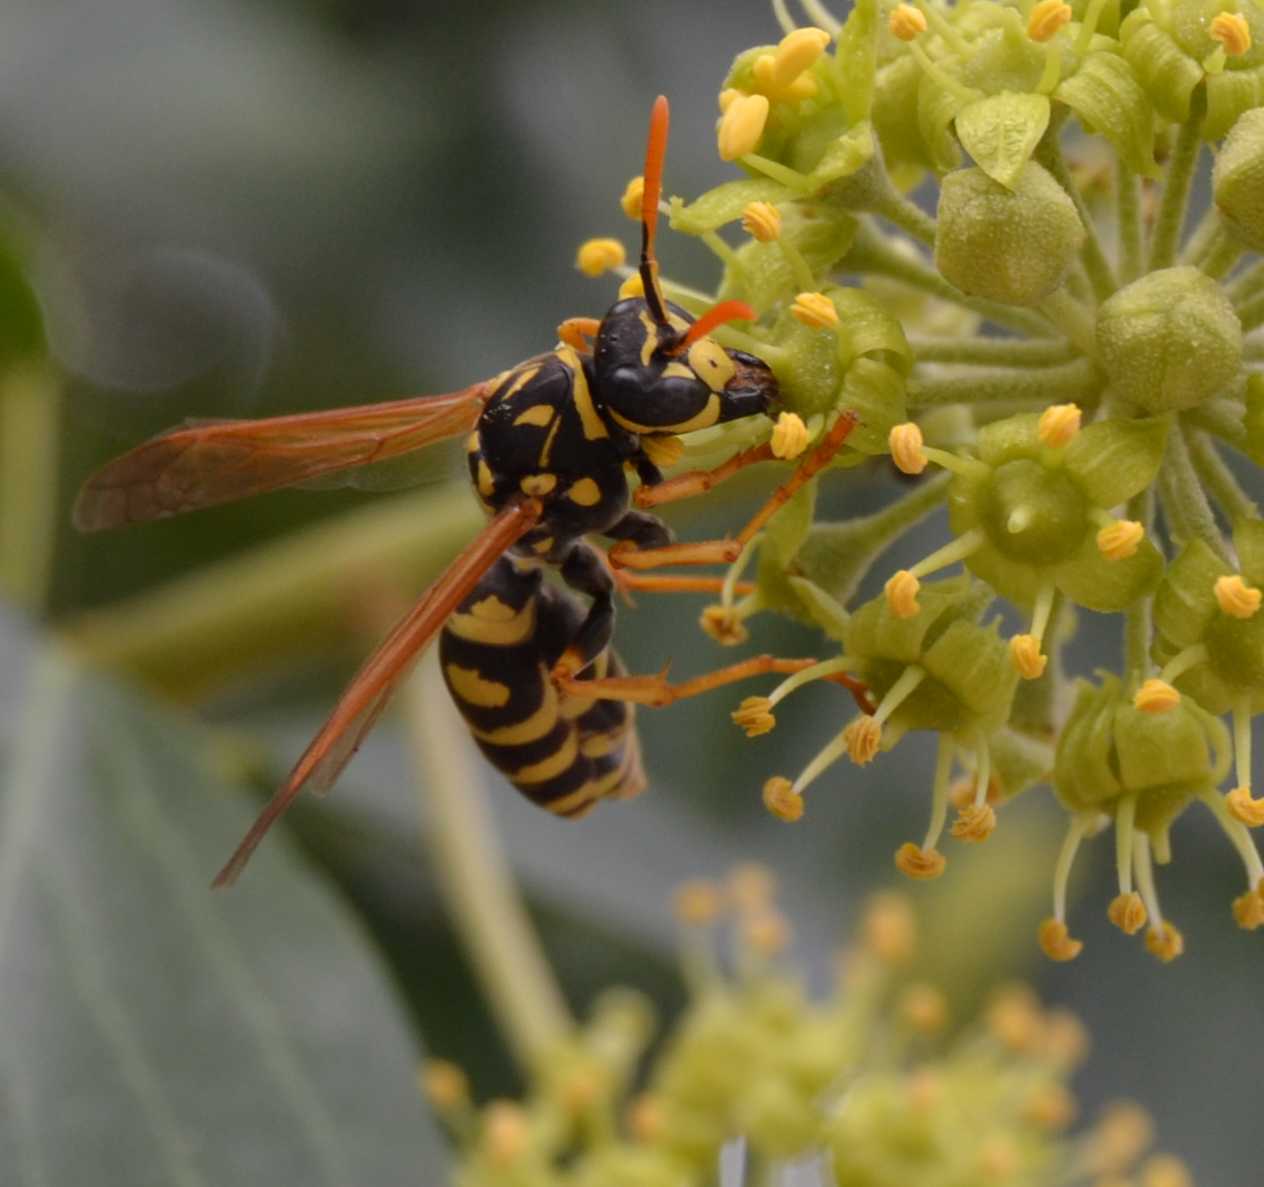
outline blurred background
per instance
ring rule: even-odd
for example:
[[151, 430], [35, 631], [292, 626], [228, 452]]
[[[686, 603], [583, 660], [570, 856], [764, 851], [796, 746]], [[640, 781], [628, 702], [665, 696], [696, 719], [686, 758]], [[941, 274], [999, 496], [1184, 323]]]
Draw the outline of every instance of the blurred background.
[[[24, 1182], [175, 1182], [227, 1133], [235, 1144], [216, 1181], [404, 1182], [397, 1169], [440, 1157], [412, 1076], [424, 1048], [465, 1065], [481, 1098], [515, 1091], [516, 1074], [437, 893], [412, 773], [395, 721], [385, 722], [329, 801], [300, 804], [230, 896], [203, 890], [262, 796], [305, 743], [377, 631], [378, 608], [418, 592], [479, 525], [451, 454], [427, 460], [416, 492], [290, 492], [110, 536], [79, 537], [68, 524], [73, 492], [96, 464], [183, 418], [262, 416], [462, 387], [549, 347], [560, 319], [603, 312], [616, 282], [586, 280], [572, 266], [577, 243], [599, 233], [637, 242], [617, 199], [640, 166], [648, 105], [661, 90], [674, 104], [666, 189], [690, 196], [730, 176], [714, 152], [715, 93], [735, 52], [778, 36], [764, 2], [602, 5], [524, 0], [436, 5], [395, 0], [7, 0], [0, 14], [0, 528], [7, 600], [0, 621], [0, 742], [9, 775], [0, 828], [0, 1165], [26, 1167]], [[776, 870], [809, 967], [823, 977], [866, 892], [896, 883], [890, 854], [925, 828], [933, 753], [917, 736], [866, 771], [840, 765], [813, 794], [811, 828], [778, 825], [758, 800], [766, 776], [794, 772], [838, 727], [847, 706], [818, 686], [766, 738], [746, 743], [728, 721], [727, 693], [641, 716], [652, 792], [568, 825], [537, 813], [482, 767], [505, 844], [568, 999], [579, 1014], [602, 986], [630, 983], [653, 996], [665, 1016], [681, 1005], [666, 887], [755, 858]], [[1096, 1046], [1079, 1086], [1088, 1112], [1110, 1097], [1137, 1096], [1156, 1114], [1164, 1146], [1188, 1159], [1201, 1185], [1257, 1179], [1260, 942], [1230, 920], [1240, 867], [1208, 819], [1193, 811], [1176, 829], [1177, 862], [1161, 877], [1165, 908], [1186, 934], [1187, 956], [1164, 968], [1106, 924], [1114, 859], [1109, 836], [1086, 849], [1075, 877], [1072, 929], [1087, 945], [1074, 965], [1050, 966], [1035, 946], [1064, 819], [1043, 788], [1008, 809], [989, 846], [952, 849], [946, 878], [910, 889], [925, 912], [927, 974], [946, 978], [962, 1017], [995, 982], [1020, 975], [1086, 1019]], [[695, 628], [700, 599], [646, 597], [619, 615], [618, 644], [634, 669], [691, 674], [730, 659]], [[719, 508], [685, 508], [671, 518], [681, 534], [703, 537], [733, 526], [771, 481], [758, 473]], [[831, 479], [821, 511], [839, 517], [880, 507], [896, 489], [882, 472]], [[715, 268], [696, 244], [666, 235], [659, 250], [672, 277], [708, 287]], [[1085, 673], [1118, 653], [1116, 623], [1085, 614], [1075, 646]], [[822, 641], [785, 623], [757, 620], [750, 649], [809, 655]], [[48, 646], [61, 629], [128, 687], [81, 674]], [[919, 555], [945, 529], [937, 521], [886, 559], [884, 572]]]

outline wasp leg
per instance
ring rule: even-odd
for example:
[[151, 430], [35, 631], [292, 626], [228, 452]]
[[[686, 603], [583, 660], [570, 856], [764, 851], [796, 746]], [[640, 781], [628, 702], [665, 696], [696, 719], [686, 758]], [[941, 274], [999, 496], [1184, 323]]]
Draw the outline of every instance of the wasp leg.
[[664, 523], [655, 516], [640, 511], [630, 510], [602, 534], [615, 541], [626, 541], [640, 549], [658, 549], [671, 546], [674, 542], [674, 536]]
[[635, 492], [634, 499], [637, 506], [643, 508], [656, 506], [697, 496], [705, 493], [750, 465], [775, 459], [770, 445], [766, 443], [740, 452], [719, 466], [709, 470], [696, 470], [681, 474], [672, 479], [653, 484], [644, 484]]
[[[805, 456], [789, 479], [779, 486], [734, 539], [679, 544], [666, 547], [637, 549], [633, 541], [622, 541], [609, 551], [609, 559], [614, 566], [640, 569], [655, 568], [668, 565], [730, 564], [737, 559], [743, 547], [760, 531], [770, 518], [829, 463], [859, 421], [853, 412], [843, 412], [821, 442]], [[740, 454], [726, 466], [746, 455]], [[682, 493], [675, 498], [689, 497]], [[699, 490], [710, 489], [704, 485]]]
[[580, 540], [575, 543], [565, 557], [560, 567], [561, 576], [567, 585], [592, 599], [586, 616], [565, 650], [554, 666], [552, 674], [555, 679], [572, 676], [581, 671], [609, 646], [613, 633], [615, 614], [613, 596], [616, 583], [600, 551]]
[[674, 685], [666, 680], [666, 670], [655, 675], [611, 677], [594, 679], [558, 678], [559, 691], [577, 696], [605, 700], [627, 701], [652, 707], [661, 707], [751, 677], [770, 673], [794, 674], [818, 663], [813, 659], [783, 659], [764, 654], [748, 659]]
[[[616, 581], [622, 590], [669, 593], [722, 593], [726, 579], [720, 576], [691, 575], [687, 576], [637, 572], [629, 568], [616, 572]], [[745, 596], [755, 590], [754, 582], [740, 581], [734, 584], [733, 593], [738, 596]]]
[[600, 326], [599, 319], [581, 317], [567, 318], [557, 328], [558, 338], [565, 344], [582, 353], [591, 353], [590, 340], [596, 336]]

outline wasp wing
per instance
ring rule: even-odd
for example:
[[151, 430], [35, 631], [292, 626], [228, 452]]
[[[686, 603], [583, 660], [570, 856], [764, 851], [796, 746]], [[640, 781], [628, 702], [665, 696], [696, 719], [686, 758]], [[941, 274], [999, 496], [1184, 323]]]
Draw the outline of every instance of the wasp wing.
[[74, 523], [82, 531], [93, 531], [161, 518], [305, 482], [320, 476], [395, 458], [473, 429], [491, 390], [491, 383], [483, 382], [453, 393], [259, 420], [218, 421], [176, 429], [150, 439], [103, 467], [84, 484], [74, 508]]
[[387, 636], [349, 684], [332, 713], [293, 768], [285, 782], [268, 803], [212, 884], [217, 887], [232, 885], [271, 825], [281, 816], [304, 789], [323, 792], [337, 779], [427, 644], [494, 562], [538, 522], [542, 511], [539, 502], [529, 499], [510, 503], [458, 557]]

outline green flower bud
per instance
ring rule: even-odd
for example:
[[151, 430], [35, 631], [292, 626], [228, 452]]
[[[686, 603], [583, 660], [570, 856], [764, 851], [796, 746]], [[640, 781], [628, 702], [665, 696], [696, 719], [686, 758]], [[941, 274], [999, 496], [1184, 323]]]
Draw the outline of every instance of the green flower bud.
[[1119, 397], [1151, 414], [1191, 408], [1222, 391], [1240, 372], [1243, 346], [1241, 325], [1227, 297], [1216, 282], [1194, 267], [1173, 267], [1143, 277], [1112, 295], [1099, 309], [1096, 336], [1098, 357]]
[[941, 274], [963, 292], [1015, 305], [1035, 305], [1059, 287], [1077, 255], [1085, 235], [1075, 204], [1052, 176], [1038, 163], [1029, 160], [1016, 175], [1011, 189], [996, 182], [978, 167], [959, 170], [942, 179], [934, 259]]
[[1245, 112], [1232, 127], [1213, 166], [1213, 189], [1216, 205], [1228, 229], [1244, 245], [1254, 251], [1264, 251], [1264, 107]]

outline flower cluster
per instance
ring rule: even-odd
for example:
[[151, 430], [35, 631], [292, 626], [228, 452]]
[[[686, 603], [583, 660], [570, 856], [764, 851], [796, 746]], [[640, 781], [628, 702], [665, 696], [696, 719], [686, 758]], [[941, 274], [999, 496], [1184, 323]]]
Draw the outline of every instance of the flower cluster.
[[[905, 874], [926, 879], [944, 871], [943, 834], [978, 843], [994, 832], [999, 805], [1048, 781], [1071, 818], [1040, 943], [1055, 960], [1077, 955], [1064, 910], [1067, 878], [1079, 843], [1114, 824], [1120, 887], [1108, 916], [1165, 960], [1181, 952], [1181, 933], [1161, 914], [1153, 867], [1169, 859], [1169, 827], [1196, 801], [1208, 807], [1241, 858], [1246, 883], [1232, 913], [1243, 929], [1264, 925], [1264, 867], [1248, 830], [1264, 824], [1264, 800], [1251, 790], [1251, 723], [1264, 706], [1264, 519], [1239, 480], [1248, 463], [1264, 464], [1264, 261], [1264, 82], [1264, 9], [1254, 0], [1147, 0], [1123, 6], [1092, 0], [857, 1], [843, 24], [815, 0], [801, 0], [810, 25], [797, 28], [784, 2], [772, 6], [785, 36], [738, 55], [719, 93], [718, 153], [744, 173], [695, 199], [664, 204], [673, 227], [710, 245], [724, 269], [712, 295], [664, 282], [670, 296], [694, 310], [733, 297], [757, 310], [757, 321], [719, 329], [720, 339], [768, 360], [783, 394], [771, 452], [790, 458], [819, 439], [843, 410], [859, 420], [834, 466], [886, 463], [909, 477], [903, 498], [875, 515], [839, 522], [817, 521], [810, 483], [741, 555], [702, 626], [722, 643], [741, 642], [751, 615], [775, 610], [819, 627], [839, 650], [834, 657], [741, 704], [733, 718], [752, 738], [773, 728], [779, 703], [809, 682], [846, 672], [868, 684], [877, 711], [845, 724], [799, 774], [767, 782], [764, 803], [786, 822], [804, 815], [806, 788], [842, 758], [868, 764], [911, 730], [932, 730], [940, 739], [928, 833], [895, 854]], [[1060, 657], [1081, 612], [1118, 615], [1125, 647], [1121, 671], [1072, 680]], [[910, 568], [886, 573], [882, 596], [854, 606], [859, 583], [894, 539], [943, 506], [951, 538]], [[748, 423], [697, 433], [685, 453], [690, 464], [758, 441]], [[1201, 168], [1209, 171], [1213, 202], [1199, 219], [1187, 210]], [[1004, 602], [1018, 610], [1027, 628], [1004, 638], [995, 613]]]
[[768, 872], [745, 866], [721, 885], [699, 881], [681, 888], [676, 902], [691, 1002], [640, 1079], [637, 1064], [652, 1034], [648, 1005], [629, 991], [610, 992], [597, 1001], [591, 1020], [559, 1050], [540, 1062], [522, 1102], [495, 1101], [476, 1109], [460, 1069], [443, 1062], [428, 1066], [423, 1085], [460, 1145], [459, 1187], [687, 1187], [714, 1182], [720, 1159], [745, 1160], [746, 1182], [776, 1181], [779, 1167], [815, 1163], [817, 1182], [842, 1187], [965, 1187], [980, 1184], [1050, 1187], [1125, 1181], [1152, 1187], [1189, 1187], [1192, 1181], [1182, 1162], [1164, 1154], [1144, 1159], [1153, 1128], [1139, 1105], [1114, 1104], [1090, 1128], [1071, 1133], [1078, 1107], [1068, 1081], [1087, 1050], [1086, 1034], [1072, 1015], [1043, 1009], [1029, 989], [1012, 984], [995, 993], [981, 1018], [957, 1028], [942, 992], [915, 977], [917, 942], [912, 910], [899, 896], [881, 896], [869, 905], [854, 943], [840, 956], [836, 981], [824, 998], [811, 997], [785, 954], [791, 927], [775, 906]]

